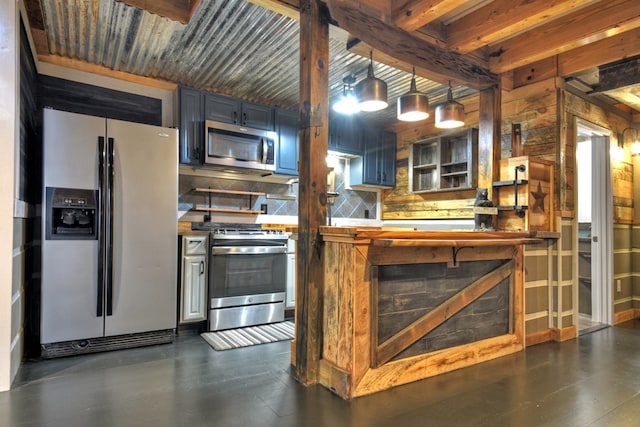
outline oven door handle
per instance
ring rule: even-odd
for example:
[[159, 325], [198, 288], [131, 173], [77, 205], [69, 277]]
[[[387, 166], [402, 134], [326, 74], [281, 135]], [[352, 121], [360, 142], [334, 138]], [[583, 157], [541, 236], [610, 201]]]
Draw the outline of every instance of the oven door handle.
[[239, 246], [213, 246], [212, 249], [212, 255], [236, 255], [259, 254], [286, 254], [287, 249], [286, 246], [245, 246], [247, 247]]

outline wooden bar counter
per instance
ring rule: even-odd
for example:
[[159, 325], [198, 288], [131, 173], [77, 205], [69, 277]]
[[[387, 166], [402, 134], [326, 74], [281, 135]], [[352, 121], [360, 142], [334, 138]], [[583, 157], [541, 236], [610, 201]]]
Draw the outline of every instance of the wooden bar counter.
[[319, 382], [346, 400], [510, 354], [524, 349], [523, 244], [542, 242], [530, 232], [435, 232], [349, 227], [320, 227], [324, 247], [325, 277], [322, 302], [322, 350], [319, 363]]

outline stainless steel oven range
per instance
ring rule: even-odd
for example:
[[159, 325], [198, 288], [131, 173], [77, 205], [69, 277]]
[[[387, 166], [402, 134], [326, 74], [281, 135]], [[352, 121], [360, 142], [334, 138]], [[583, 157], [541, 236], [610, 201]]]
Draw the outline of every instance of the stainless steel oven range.
[[284, 319], [287, 264], [287, 234], [279, 230], [270, 230], [258, 228], [254, 225], [240, 224], [234, 227], [224, 223], [224, 227], [212, 229], [210, 235], [209, 290], [209, 330], [213, 331], [283, 321]]

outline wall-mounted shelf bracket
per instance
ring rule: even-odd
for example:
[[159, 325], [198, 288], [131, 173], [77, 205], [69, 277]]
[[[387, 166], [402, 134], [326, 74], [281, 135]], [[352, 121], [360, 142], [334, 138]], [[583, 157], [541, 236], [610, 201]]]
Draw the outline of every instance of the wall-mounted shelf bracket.
[[500, 187], [513, 186], [514, 190], [514, 205], [508, 206], [499, 206], [497, 207], [499, 211], [513, 210], [518, 217], [524, 217], [526, 213], [528, 206], [526, 205], [520, 205], [518, 202], [518, 186], [527, 184], [529, 180], [522, 179], [518, 179], [518, 172], [522, 173], [526, 171], [526, 167], [523, 163], [514, 167], [514, 180], [502, 181], [498, 181], [493, 183], [493, 187]]

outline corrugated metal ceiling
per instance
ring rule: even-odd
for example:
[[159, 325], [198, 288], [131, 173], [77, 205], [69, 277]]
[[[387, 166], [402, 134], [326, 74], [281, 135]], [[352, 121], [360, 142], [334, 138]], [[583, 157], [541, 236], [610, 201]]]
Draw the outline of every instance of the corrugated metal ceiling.
[[[187, 86], [261, 103], [287, 108], [295, 108], [298, 102], [299, 80], [299, 25], [296, 21], [242, 0], [203, 0], [187, 26], [113, 0], [41, 0], [50, 53], [101, 65], [116, 70], [166, 80]], [[369, 59], [347, 52], [345, 40], [332, 39], [330, 43], [330, 69], [329, 82], [330, 100], [342, 93], [344, 75], [355, 74], [358, 81], [365, 77]], [[408, 90], [411, 74], [376, 62], [374, 53], [375, 76], [387, 82], [390, 107], [379, 113], [373, 113], [376, 119], [388, 123], [395, 119], [395, 100]], [[443, 100], [446, 93], [445, 86], [417, 77], [417, 89], [428, 94], [432, 105]], [[454, 96], [464, 96], [473, 92], [462, 86], [454, 90]]]

